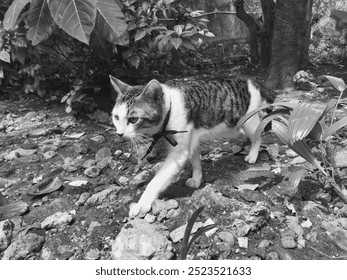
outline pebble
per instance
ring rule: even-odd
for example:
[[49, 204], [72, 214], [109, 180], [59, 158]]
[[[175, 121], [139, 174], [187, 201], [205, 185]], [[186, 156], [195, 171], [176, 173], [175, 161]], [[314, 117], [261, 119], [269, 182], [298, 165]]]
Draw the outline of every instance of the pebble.
[[37, 128], [39, 129], [35, 129], [29, 132], [29, 136], [34, 138], [44, 136], [48, 134], [48, 130], [44, 128]]
[[10, 219], [19, 216], [24, 215], [22, 214], [26, 213], [29, 208], [28, 204], [24, 202], [20, 201], [18, 202], [17, 202], [9, 204], [2, 206], [0, 206], [0, 222], [1, 220]]
[[73, 172], [77, 171], [77, 169], [81, 167], [83, 162], [83, 159], [79, 157], [74, 159], [67, 157], [64, 161], [63, 169], [69, 172]]
[[47, 152], [43, 154], [45, 160], [50, 159], [56, 156], [58, 154], [54, 151], [47, 151]]
[[289, 158], [294, 158], [298, 156], [298, 154], [292, 150], [290, 149], [289, 149], [285, 151], [286, 156], [291, 157]]
[[270, 246], [271, 245], [271, 241], [265, 239], [263, 240], [259, 243], [258, 248], [266, 248]]
[[101, 135], [97, 135], [95, 136], [94, 136], [90, 139], [93, 141], [99, 143], [103, 143], [105, 141], [105, 137]]
[[42, 236], [33, 233], [29, 233], [16, 239], [15, 241], [11, 243], [7, 249], [5, 250], [3, 255], [2, 260], [21, 260], [28, 259], [32, 257], [38, 252], [41, 250], [43, 245], [46, 239]]
[[172, 250], [172, 243], [167, 238], [167, 230], [162, 224], [151, 224], [142, 219], [135, 219], [125, 225], [117, 236], [114, 242], [112, 242], [112, 258], [116, 260], [166, 260], [171, 259], [173, 255]]
[[244, 249], [248, 248], [248, 238], [246, 237], [238, 237], [237, 240], [238, 240], [238, 244], [240, 248], [246, 248]]
[[76, 205], [81, 206], [85, 204], [85, 203], [91, 195], [90, 193], [86, 192], [85, 192], [81, 194], [77, 202], [76, 201]]
[[234, 236], [231, 232], [227, 231], [221, 231], [223, 232], [219, 232], [218, 235], [219, 239], [231, 245], [231, 247], [234, 246], [235, 242], [235, 240]]
[[85, 203], [85, 205], [98, 205], [102, 203], [103, 201], [109, 197], [111, 193], [116, 193], [117, 195], [120, 190], [120, 187], [116, 185], [111, 185], [106, 189], [104, 190], [94, 194], [87, 199]]
[[96, 178], [100, 173], [100, 169], [96, 166], [91, 166], [86, 169], [85, 169], [84, 173], [87, 177], [92, 178]]
[[86, 169], [90, 167], [95, 165], [96, 163], [96, 161], [92, 159], [90, 159], [86, 160], [83, 164], [82, 167]]
[[57, 227], [70, 224], [73, 220], [73, 216], [70, 214], [66, 212], [58, 212], [48, 217], [42, 222], [41, 223], [41, 227], [47, 229], [57, 228]]
[[0, 221], [0, 252], [4, 251], [10, 244], [12, 239], [12, 235], [14, 227], [14, 225], [12, 221], [7, 219], [3, 221]]
[[172, 199], [170, 200], [161, 200], [157, 199], [153, 202], [152, 207], [152, 211], [153, 215], [158, 215], [161, 211], [165, 210], [167, 211], [171, 209], [177, 209], [179, 205], [177, 201]]
[[92, 249], [90, 250], [85, 254], [84, 259], [89, 260], [96, 260], [100, 258], [100, 251], [97, 249]]
[[24, 116], [25, 121], [26, 120], [31, 120], [37, 117], [37, 112], [33, 111], [29, 112]]
[[286, 249], [292, 249], [297, 247], [297, 242], [295, 240], [296, 235], [294, 231], [290, 230], [288, 230], [281, 233], [281, 246]]
[[342, 168], [343, 167], [347, 167], [347, 148], [345, 148], [337, 152], [336, 153], [335, 159], [336, 163], [336, 167]]
[[112, 157], [111, 149], [107, 147], [104, 147], [97, 151], [97, 152], [95, 156], [95, 161], [98, 161], [96, 162], [103, 160], [101, 159]]
[[44, 154], [45, 153], [49, 151], [55, 151], [59, 148], [57, 146], [50, 144], [46, 144], [41, 146], [41, 150]]
[[152, 223], [154, 223], [156, 219], [156, 216], [150, 214], [146, 214], [146, 216], [144, 218], [147, 222]]
[[88, 234], [91, 234], [94, 228], [102, 225], [100, 222], [96, 221], [91, 221], [89, 226], [87, 230]]
[[129, 181], [129, 179], [128, 178], [124, 176], [120, 176], [118, 179], [118, 182], [122, 185], [127, 185]]
[[268, 253], [267, 252], [265, 259], [268, 260], [279, 260], [279, 256], [277, 252], [273, 251], [272, 251]]
[[235, 219], [231, 226], [233, 234], [238, 237], [241, 237], [247, 235], [251, 228], [244, 220], [239, 219]]

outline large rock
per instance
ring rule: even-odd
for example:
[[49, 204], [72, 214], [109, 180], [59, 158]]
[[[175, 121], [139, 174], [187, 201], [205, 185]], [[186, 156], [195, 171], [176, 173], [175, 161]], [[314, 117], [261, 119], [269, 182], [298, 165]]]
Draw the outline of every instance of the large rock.
[[168, 233], [166, 229], [161, 224], [151, 224], [144, 220], [140, 219], [136, 219], [131, 221], [125, 225], [115, 240], [112, 245], [112, 253], [113, 259], [120, 260], [147, 260], [151, 259], [160, 260], [172, 259], [172, 243], [167, 239]]
[[3, 220], [5, 221], [0, 221], [0, 252], [4, 251], [10, 244], [11, 242], [14, 225], [10, 220]]
[[4, 254], [2, 260], [18, 260], [29, 259], [32, 257], [41, 250], [44, 242], [45, 242], [45, 238], [43, 236], [37, 235], [33, 233], [29, 233], [24, 236], [20, 237], [13, 242], [4, 252]]

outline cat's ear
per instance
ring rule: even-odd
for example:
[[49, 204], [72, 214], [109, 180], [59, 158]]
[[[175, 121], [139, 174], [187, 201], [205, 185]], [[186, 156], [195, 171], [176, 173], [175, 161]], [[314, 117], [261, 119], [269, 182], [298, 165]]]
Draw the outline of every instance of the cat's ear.
[[162, 102], [163, 94], [162, 86], [161, 85], [157, 80], [153, 79], [147, 84], [141, 95], [141, 96], [146, 97], [147, 97], [158, 103], [160, 103]]
[[116, 78], [111, 75], [109, 75], [110, 81], [112, 86], [117, 93], [118, 96], [124, 95], [131, 87], [131, 86], [123, 82]]

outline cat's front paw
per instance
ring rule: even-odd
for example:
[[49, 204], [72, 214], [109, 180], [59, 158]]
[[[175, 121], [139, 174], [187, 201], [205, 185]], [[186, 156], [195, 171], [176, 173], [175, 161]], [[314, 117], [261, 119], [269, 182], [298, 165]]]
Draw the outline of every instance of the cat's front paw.
[[140, 218], [145, 216], [151, 209], [151, 204], [147, 205], [149, 204], [139, 202], [137, 203], [135, 203], [130, 206], [129, 217], [131, 218], [140, 217]]
[[250, 154], [246, 156], [244, 160], [249, 163], [254, 164], [256, 162], [258, 155], [254, 155]]
[[201, 180], [196, 180], [192, 178], [189, 178], [186, 182], [186, 186], [193, 188], [198, 188], [200, 185], [201, 184]]

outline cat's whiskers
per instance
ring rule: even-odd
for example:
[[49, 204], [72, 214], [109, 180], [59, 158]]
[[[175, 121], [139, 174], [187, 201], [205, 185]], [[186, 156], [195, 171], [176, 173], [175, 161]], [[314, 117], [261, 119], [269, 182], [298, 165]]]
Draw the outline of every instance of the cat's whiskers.
[[152, 141], [152, 138], [146, 135], [142, 134], [136, 134], [136, 136], [132, 138], [131, 137], [132, 149], [133, 156], [139, 159], [139, 158], [143, 158], [142, 157], [150, 145]]

